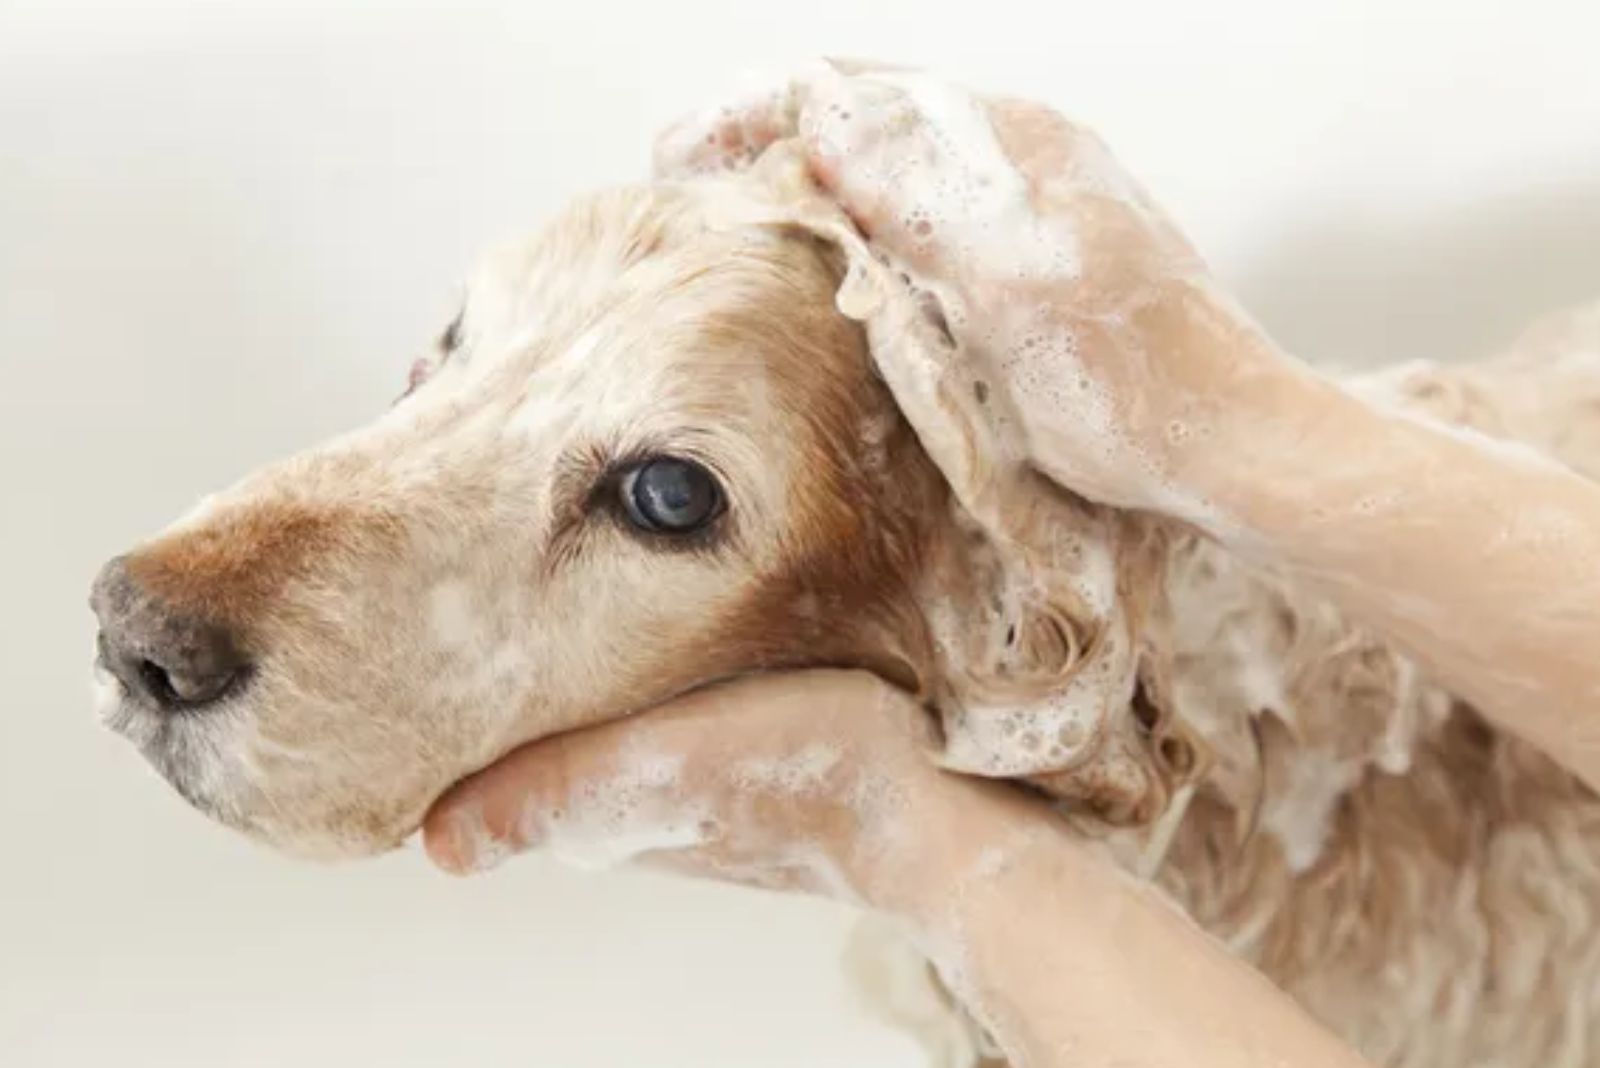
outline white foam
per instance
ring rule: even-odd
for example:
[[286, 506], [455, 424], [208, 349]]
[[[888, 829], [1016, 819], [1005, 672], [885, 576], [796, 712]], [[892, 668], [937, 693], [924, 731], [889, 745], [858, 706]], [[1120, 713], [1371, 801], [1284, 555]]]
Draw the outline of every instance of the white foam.
[[1082, 271], [1076, 234], [1059, 220], [1044, 220], [1032, 209], [1025, 180], [1004, 153], [982, 104], [975, 97], [950, 85], [918, 74], [879, 74], [876, 79], [904, 90], [919, 112], [942, 155], [929, 167], [900, 165], [889, 178], [899, 184], [903, 202], [911, 206], [910, 228], [940, 229], [961, 259], [980, 262], [985, 270], [1035, 280], [1072, 279]]
[[565, 807], [554, 811], [541, 804], [524, 813], [522, 835], [557, 860], [583, 870], [597, 870], [613, 867], [653, 851], [683, 849], [706, 841], [711, 830], [710, 813], [703, 806], [674, 798], [682, 767], [682, 758], [647, 754], [629, 754], [622, 769], [605, 780], [583, 784], [568, 798]]
[[591, 871], [606, 870], [635, 859], [646, 853], [688, 848], [702, 843], [705, 838], [698, 821], [664, 820], [655, 824], [599, 829], [564, 821], [551, 824], [543, 848], [555, 859], [574, 868]]
[[861, 770], [850, 789], [847, 800], [857, 819], [856, 849], [859, 856], [878, 860], [901, 849], [916, 839], [918, 832], [915, 828], [916, 813], [901, 780], [870, 767]]
[[1071, 575], [1071, 586], [1082, 600], [1087, 611], [1096, 618], [1107, 619], [1113, 614], [1117, 601], [1117, 569], [1110, 544], [1105, 539], [1075, 536], [1065, 531], [1063, 538], [1052, 546], [1053, 563]]
[[1321, 855], [1326, 842], [1334, 809], [1359, 778], [1359, 768], [1350, 762], [1337, 760], [1325, 753], [1307, 749], [1297, 755], [1289, 767], [1287, 783], [1274, 803], [1263, 813], [1262, 824], [1282, 845], [1287, 866], [1291, 872], [1298, 874], [1308, 870]]
[[757, 789], [791, 795], [798, 795], [816, 792], [826, 785], [827, 776], [838, 764], [841, 758], [837, 747], [821, 743], [813, 743], [796, 753], [782, 758], [751, 759], [739, 763], [732, 769], [735, 783], [746, 789]]
[[1117, 671], [1114, 659], [1103, 658], [1082, 665], [1056, 690], [1016, 704], [991, 703], [946, 709], [944, 721], [946, 744], [941, 761], [949, 769], [994, 777], [1026, 776], [1047, 768], [1061, 768], [1077, 761], [1109, 715], [1121, 713], [1131, 703], [1135, 681], [1132, 671]]
[[[935, 305], [962, 353], [953, 359], [888, 330], [871, 331], [875, 359], [932, 456], [970, 509], [993, 471], [1015, 459], [1034, 463], [1057, 481], [1104, 503], [1159, 510], [1213, 530], [1225, 526], [1212, 503], [1173, 484], [1162, 459], [1126, 431], [1128, 397], [1114, 396], [1081, 347], [1080, 318], [1092, 314], [1098, 329], [1118, 336], [1122, 349], [1138, 345], [1119, 308], [1144, 298], [1132, 293], [1113, 307], [1067, 311], [1084, 268], [1080, 236], [1067, 214], [1038, 212], [1028, 181], [1005, 154], [983, 103], [957, 87], [911, 73], [875, 73], [866, 77], [818, 79], [816, 104], [802, 112], [801, 125], [826, 153], [848, 156], [848, 185], [872, 191], [899, 206], [906, 241], [899, 257], [878, 249], [890, 265], [854, 262], [837, 300], [843, 312], [865, 320], [917, 319], [902, 307]], [[1159, 213], [1098, 142], [1081, 130], [1073, 143], [1071, 165], [1047, 180], [1120, 201], [1124, 210], [1149, 218]], [[951, 412], [949, 398], [967, 397], [971, 389], [938, 387], [952, 376], [1003, 394], [983, 411]], [[1157, 428], [1171, 443], [1207, 435], [1205, 422], [1177, 418]], [[954, 264], [965, 285], [921, 271], [921, 245], [938, 248], [942, 275]], [[868, 275], [886, 289], [901, 289], [893, 313], [862, 284]], [[1172, 250], [1171, 274], [1189, 273], [1188, 249], [1180, 244]], [[1129, 363], [1158, 360], [1161, 353], [1094, 353]], [[967, 298], [983, 301], [982, 316], [968, 314]], [[845, 244], [858, 261], [866, 254]], [[953, 433], [962, 446], [944, 444]], [[915, 123], [915, 136], [901, 133]]]

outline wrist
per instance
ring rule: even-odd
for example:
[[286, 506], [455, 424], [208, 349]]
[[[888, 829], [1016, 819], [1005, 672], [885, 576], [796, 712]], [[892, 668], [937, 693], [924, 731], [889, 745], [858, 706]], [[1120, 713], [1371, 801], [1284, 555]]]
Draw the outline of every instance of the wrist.
[[1299, 510], [1307, 477], [1327, 469], [1329, 457], [1343, 454], [1363, 438], [1362, 420], [1371, 410], [1334, 382], [1280, 350], [1243, 312], [1232, 307], [1224, 295], [1214, 294], [1199, 300], [1197, 342], [1211, 349], [1209, 363], [1216, 371], [1214, 380], [1192, 394], [1197, 411], [1184, 421], [1204, 430], [1188, 435], [1171, 456], [1171, 482], [1197, 500], [1192, 515], [1181, 515], [1221, 542], [1240, 548], [1278, 532], [1288, 507]]
[[1245, 551], [1261, 546], [1275, 546], [1278, 554], [1291, 553], [1301, 535], [1336, 510], [1372, 492], [1374, 484], [1363, 475], [1367, 458], [1385, 454], [1383, 418], [1362, 401], [1332, 383], [1309, 373], [1262, 394], [1234, 420], [1218, 449], [1206, 459], [1205, 491], [1214, 505], [1215, 521], [1207, 531], [1226, 545]]
[[1040, 802], [1025, 797], [1006, 786], [938, 771], [941, 786], [915, 801], [915, 825], [893, 849], [861, 849], [860, 879], [867, 905], [908, 923], [923, 934], [936, 939], [958, 920], [970, 897], [1040, 848], [1066, 843], [1066, 830], [1061, 821]]

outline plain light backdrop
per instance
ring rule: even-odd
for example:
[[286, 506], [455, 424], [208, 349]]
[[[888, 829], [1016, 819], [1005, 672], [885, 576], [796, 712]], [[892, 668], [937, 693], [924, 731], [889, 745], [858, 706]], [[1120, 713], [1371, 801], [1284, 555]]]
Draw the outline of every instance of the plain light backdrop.
[[0, 836], [0, 1066], [472, 1065], [900, 1068], [918, 1063], [911, 1043], [861, 1014], [837, 977], [844, 914], [822, 905], [630, 874], [580, 875], [532, 858], [470, 883], [435, 875], [414, 849], [371, 863], [319, 869], [281, 859], [201, 820], [90, 718], [86, 691], [93, 627], [84, 597], [96, 564], [250, 468], [373, 416], [397, 394], [411, 356], [438, 332], [477, 248], [530, 230], [573, 192], [642, 176], [651, 132], [679, 112], [714, 98], [745, 69], [777, 70], [824, 52], [930, 65], [985, 88], [1042, 97], [1096, 126], [1188, 230], [1249, 307], [1292, 349], [1317, 359], [1357, 362], [1487, 353], [1539, 312], [1600, 293], [1600, 5], [1446, 0], [1099, 3], [638, 2], [363, 3], [350, 0], [0, 1]]

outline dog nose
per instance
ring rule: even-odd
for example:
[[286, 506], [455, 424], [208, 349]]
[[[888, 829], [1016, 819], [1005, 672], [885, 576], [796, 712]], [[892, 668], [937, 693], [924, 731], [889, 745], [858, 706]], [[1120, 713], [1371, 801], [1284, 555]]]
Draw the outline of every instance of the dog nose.
[[247, 677], [250, 666], [228, 628], [183, 614], [143, 587], [129, 572], [124, 558], [115, 559], [105, 566], [95, 580], [89, 604], [100, 622], [99, 655], [106, 669], [116, 676], [135, 698], [164, 711], [193, 710], [209, 705], [236, 688]]

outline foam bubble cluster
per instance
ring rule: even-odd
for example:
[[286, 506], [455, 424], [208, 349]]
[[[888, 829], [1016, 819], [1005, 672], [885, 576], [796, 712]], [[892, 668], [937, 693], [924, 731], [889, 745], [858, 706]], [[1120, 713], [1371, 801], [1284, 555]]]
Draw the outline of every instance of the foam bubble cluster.
[[662, 803], [662, 793], [677, 784], [682, 770], [682, 758], [634, 754], [623, 769], [608, 778], [582, 784], [561, 810], [530, 809], [524, 814], [523, 840], [537, 842], [556, 859], [580, 869], [597, 870], [617, 866], [648, 852], [686, 848], [706, 841], [712, 829], [709, 811], [694, 804]]
[[[1026, 182], [1004, 153], [981, 103], [967, 93], [933, 79], [909, 73], [878, 73], [867, 79], [840, 80], [824, 87], [831, 102], [804, 121], [824, 152], [849, 157], [854, 182], [884, 191], [895, 206], [895, 222], [914, 244], [937, 242], [947, 255], [999, 276], [1036, 281], [1075, 278], [1082, 269], [1076, 234], [1063, 221], [1042, 219], [1032, 208]], [[925, 136], [919, 153], [894, 152], [893, 131], [912, 123], [919, 123]]]
[[819, 792], [826, 784], [829, 773], [839, 764], [840, 754], [836, 747], [819, 743], [811, 745], [791, 755], [782, 758], [754, 759], [742, 762], [733, 769], [734, 781], [742, 787], [793, 796]]

